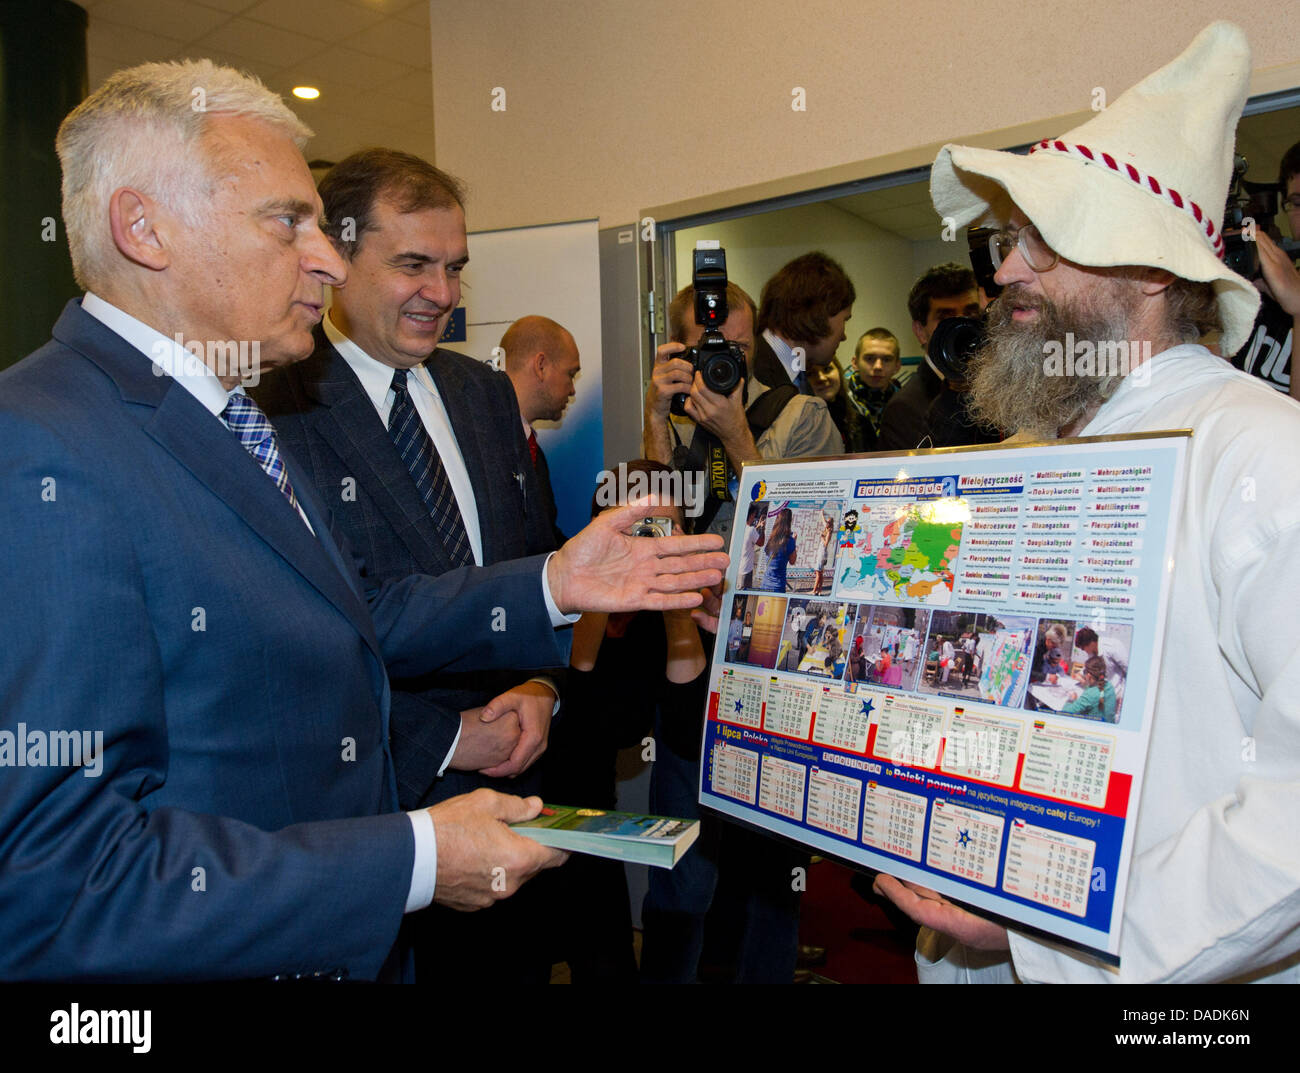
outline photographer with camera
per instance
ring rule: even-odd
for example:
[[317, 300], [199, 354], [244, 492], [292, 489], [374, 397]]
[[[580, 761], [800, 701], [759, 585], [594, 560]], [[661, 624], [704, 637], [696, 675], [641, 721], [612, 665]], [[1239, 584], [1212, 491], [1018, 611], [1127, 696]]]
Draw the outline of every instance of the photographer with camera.
[[[1245, 180], [1246, 160], [1238, 156], [1236, 163], [1234, 188], [1229, 197], [1228, 220], [1240, 225], [1245, 214], [1260, 221], [1253, 247], [1239, 234], [1225, 228], [1226, 253], [1232, 267], [1253, 282], [1262, 295], [1261, 307], [1246, 344], [1230, 357], [1233, 365], [1261, 379], [1279, 391], [1300, 401], [1300, 382], [1291, 375], [1293, 346], [1300, 323], [1300, 277], [1293, 260], [1300, 238], [1300, 142], [1295, 143], [1282, 156], [1277, 186], [1250, 183]], [[1293, 241], [1287, 245], [1272, 227], [1272, 219], [1277, 215], [1279, 195], [1290, 226]]]
[[[851, 311], [854, 289], [840, 267], [822, 254], [808, 254], [787, 264], [764, 287], [762, 312], [742, 289], [726, 280], [724, 251], [708, 246], [695, 250], [693, 285], [682, 289], [667, 307], [671, 342], [659, 347], [645, 402], [644, 452], [647, 458], [705, 474], [708, 495], [694, 528], [730, 537], [740, 468], [745, 462], [843, 453], [843, 442], [822, 399], [802, 392], [805, 368], [831, 362]], [[706, 915], [726, 926], [710, 932], [707, 978], [750, 983], [791, 983], [798, 962], [815, 963], [826, 952], [798, 946], [799, 893], [792, 888], [792, 869], [808, 866], [808, 856], [768, 837], [705, 817], [696, 847], [674, 870], [652, 869], [643, 914], [642, 980], [659, 983], [692, 983], [700, 979]], [[673, 710], [661, 704], [656, 724], [650, 807], [659, 814], [697, 819], [703, 706]], [[684, 441], [669, 418], [673, 411], [694, 423]], [[763, 517], [748, 519], [747, 543], [759, 540]], [[771, 327], [756, 343], [755, 320]], [[742, 573], [753, 573], [753, 560], [742, 559]], [[726, 911], [709, 914], [715, 902]]]
[[997, 441], [977, 437], [984, 434], [973, 427], [965, 415], [964, 382], [959, 378], [958, 364], [935, 356], [931, 341], [941, 323], [952, 318], [979, 318], [982, 307], [980, 292], [975, 272], [959, 263], [949, 263], [929, 268], [913, 285], [907, 301], [913, 330], [925, 356], [919, 368], [883, 409], [877, 448], [880, 452]]
[[[645, 397], [644, 456], [705, 475], [709, 495], [695, 529], [729, 536], [734, 512], [734, 492], [740, 468], [745, 462], [841, 454], [845, 448], [824, 401], [807, 390], [804, 369], [832, 361], [855, 297], [852, 284], [835, 262], [821, 254], [807, 254], [786, 265], [764, 286], [762, 311], [742, 289], [726, 280], [724, 250], [696, 249], [694, 283], [678, 292], [668, 307], [669, 342], [659, 347]], [[674, 411], [695, 424], [684, 441], [670, 415]], [[811, 343], [791, 343], [775, 332], [792, 327], [795, 335], [816, 335]], [[754, 323], [774, 325], [756, 341]], [[789, 368], [777, 353], [789, 355]], [[724, 344], [733, 344], [728, 358]]]

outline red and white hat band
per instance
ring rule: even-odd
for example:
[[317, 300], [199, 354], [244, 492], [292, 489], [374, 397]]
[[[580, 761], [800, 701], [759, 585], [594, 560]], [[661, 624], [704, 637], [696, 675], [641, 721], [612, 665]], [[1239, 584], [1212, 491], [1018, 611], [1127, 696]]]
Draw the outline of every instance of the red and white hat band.
[[1043, 150], [1052, 151], [1079, 158], [1090, 164], [1104, 165], [1116, 174], [1127, 178], [1142, 189], [1170, 204], [1193, 218], [1201, 230], [1215, 255], [1221, 260], [1224, 256], [1223, 239], [1210, 216], [1196, 203], [1172, 188], [1161, 184], [1152, 176], [1145, 174], [1131, 164], [1120, 164], [1108, 153], [1095, 151], [1084, 145], [1067, 143], [1059, 140], [1044, 139], [1030, 149], [1030, 154]]

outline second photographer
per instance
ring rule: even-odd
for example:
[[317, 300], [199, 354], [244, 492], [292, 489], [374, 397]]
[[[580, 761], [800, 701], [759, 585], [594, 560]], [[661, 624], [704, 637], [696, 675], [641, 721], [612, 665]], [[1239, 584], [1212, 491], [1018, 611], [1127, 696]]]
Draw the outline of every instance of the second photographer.
[[[788, 263], [764, 286], [762, 311], [735, 283], [725, 283], [726, 318], [721, 322], [721, 336], [744, 351], [747, 377], [725, 396], [710, 390], [685, 354], [700, 343], [707, 328], [696, 320], [696, 286], [683, 287], [668, 306], [669, 343], [659, 346], [645, 399], [644, 456], [685, 469], [703, 471], [708, 492], [703, 515], [695, 520], [696, 530], [729, 535], [735, 508], [736, 476], [744, 462], [842, 454], [845, 446], [824, 401], [803, 387], [805, 368], [832, 360], [856, 293], [840, 265], [824, 255], [812, 253]], [[673, 398], [685, 395], [683, 410], [689, 421], [669, 421]], [[755, 321], [771, 326], [756, 342]]]

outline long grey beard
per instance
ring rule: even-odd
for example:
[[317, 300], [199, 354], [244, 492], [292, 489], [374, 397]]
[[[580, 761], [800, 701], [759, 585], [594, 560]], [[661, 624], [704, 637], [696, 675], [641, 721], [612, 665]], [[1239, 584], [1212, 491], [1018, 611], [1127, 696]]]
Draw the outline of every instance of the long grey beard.
[[[1060, 430], [1105, 401], [1117, 388], [1121, 378], [1107, 369], [1063, 375], [1050, 369], [1046, 358], [1048, 341], [1064, 342], [1070, 332], [1075, 340], [1125, 340], [1136, 295], [1118, 279], [1104, 284], [1101, 302], [1061, 306], [1012, 284], [988, 309], [987, 343], [973, 356], [969, 410], [976, 419], [1010, 434], [1021, 431], [1037, 439], [1056, 439]], [[1011, 319], [1014, 306], [1035, 308], [1039, 315], [1023, 325]]]

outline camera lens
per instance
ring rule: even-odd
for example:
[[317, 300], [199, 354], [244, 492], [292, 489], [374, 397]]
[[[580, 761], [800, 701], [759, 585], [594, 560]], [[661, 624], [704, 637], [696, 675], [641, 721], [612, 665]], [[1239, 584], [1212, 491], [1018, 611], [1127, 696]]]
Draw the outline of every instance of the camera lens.
[[963, 380], [970, 359], [983, 343], [985, 338], [985, 326], [982, 319], [962, 317], [945, 318], [935, 329], [930, 340], [928, 352], [931, 361], [942, 375], [949, 380]]
[[705, 386], [715, 393], [729, 395], [740, 380], [740, 370], [729, 354], [713, 354], [705, 363], [701, 371]]

